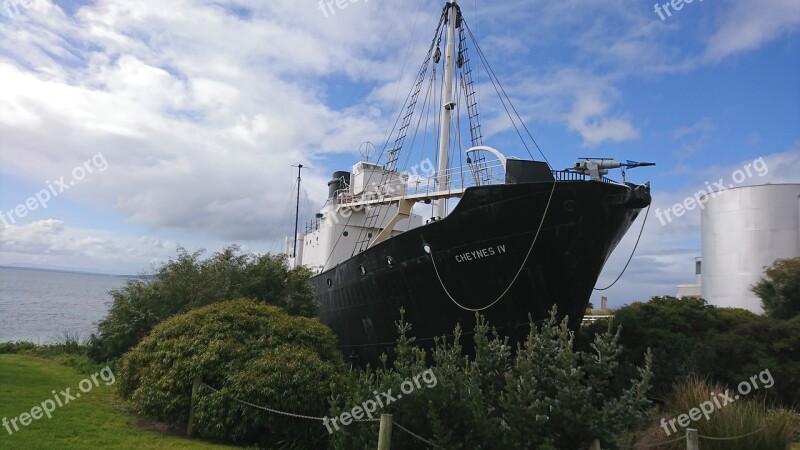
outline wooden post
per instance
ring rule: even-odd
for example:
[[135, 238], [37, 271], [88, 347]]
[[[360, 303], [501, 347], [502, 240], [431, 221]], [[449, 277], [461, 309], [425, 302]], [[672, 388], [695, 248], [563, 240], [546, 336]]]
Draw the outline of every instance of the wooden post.
[[590, 450], [601, 450], [600, 441], [597, 439], [595, 439], [592, 443], [589, 449]]
[[198, 392], [200, 387], [201, 379], [199, 375], [194, 379], [192, 387], [190, 406], [188, 426], [187, 427], [187, 438], [192, 439], [195, 433], [194, 412], [195, 407], [197, 399]]
[[381, 414], [378, 445], [378, 450], [390, 450], [391, 439], [392, 429], [392, 414]]
[[687, 445], [687, 450], [699, 450], [698, 430], [694, 429], [686, 429]]

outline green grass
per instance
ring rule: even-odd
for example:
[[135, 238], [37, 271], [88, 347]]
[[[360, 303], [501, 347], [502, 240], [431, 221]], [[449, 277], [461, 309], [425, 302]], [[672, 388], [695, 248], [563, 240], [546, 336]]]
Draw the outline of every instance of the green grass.
[[[108, 386], [99, 378], [99, 384], [89, 392], [61, 407], [57, 407], [49, 419], [45, 416], [26, 427], [19, 425], [20, 430], [11, 434], [0, 424], [0, 449], [50, 448], [69, 449], [102, 448], [185, 449], [213, 449], [234, 448], [192, 440], [188, 440], [179, 436], [144, 429], [136, 425], [140, 421], [137, 417], [123, 411], [114, 394], [114, 385]], [[72, 395], [79, 391], [77, 384], [88, 376], [53, 361], [20, 355], [0, 355], [0, 421], [4, 417], [9, 420], [53, 397], [51, 391], [59, 392], [69, 387]]]

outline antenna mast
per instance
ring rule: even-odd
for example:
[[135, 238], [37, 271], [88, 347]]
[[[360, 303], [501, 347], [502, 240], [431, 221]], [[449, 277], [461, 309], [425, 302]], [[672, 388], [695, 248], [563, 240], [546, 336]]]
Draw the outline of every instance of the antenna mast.
[[292, 258], [296, 259], [297, 251], [297, 247], [299, 219], [300, 188], [301, 186], [301, 171], [304, 166], [300, 163], [298, 166], [297, 189], [296, 214], [295, 223], [295, 229], [293, 238], [294, 242]]

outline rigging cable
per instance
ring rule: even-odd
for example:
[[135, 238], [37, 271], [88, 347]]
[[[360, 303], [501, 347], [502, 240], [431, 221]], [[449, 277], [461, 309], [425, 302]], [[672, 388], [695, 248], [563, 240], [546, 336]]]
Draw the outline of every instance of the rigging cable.
[[[392, 25], [384, 36], [384, 37], [380, 44], [371, 58], [370, 63], [374, 62], [377, 58], [387, 41], [389, 36], [395, 28], [398, 22], [399, 22], [399, 18], [394, 21]], [[331, 251], [322, 267], [322, 271], [323, 270], [335, 250], [335, 249], [339, 242], [341, 235], [340, 235]], [[414, 28], [411, 30], [415, 29], [419, 14], [419, 7], [418, 9], [417, 16], [415, 17]], [[385, 150], [385, 146], [384, 148], [378, 156], [376, 162], [382, 157]], [[350, 216], [344, 226], [345, 230], [350, 221]], [[367, 71], [366, 66], [361, 73], [362, 77]], [[407, 61], [407, 56], [403, 63], [403, 69]], [[396, 90], [395, 96], [395, 100], [392, 101], [394, 103], [396, 99], [397, 91]], [[391, 122], [387, 122], [387, 129], [388, 127]], [[422, 2], [421, 0], [420, 5], [421, 9]], [[412, 40], [413, 38], [413, 30], [412, 32]], [[399, 83], [398, 85], [398, 91], [399, 89]]]
[[[402, 75], [405, 71], [405, 69], [410, 53], [412, 46], [413, 48], [415, 31], [422, 6], [425, 0], [421, 0], [418, 6], [418, 8], [412, 28], [411, 35], [407, 49], [400, 72], [401, 74], [400, 80], [398, 80], [392, 103], [393, 106], [396, 102], [397, 96], [398, 95], [402, 79]], [[390, 121], [388, 120], [385, 133], [387, 133], [389, 128]], [[390, 110], [389, 118], [393, 115]], [[402, 106], [400, 110], [402, 112]]]
[[[402, 116], [403, 111], [411, 98], [411, 92], [399, 111], [391, 132], [387, 135], [387, 139], [381, 152], [376, 161], [376, 164], [384, 154], [391, 138], [391, 134], [393, 133]], [[440, 17], [436, 32], [431, 43], [431, 46], [428, 52], [428, 58], [422, 65], [427, 65], [433, 49], [442, 30], [442, 25], [444, 22], [446, 8], [442, 13]], [[342, 234], [340, 233], [335, 242], [323, 265], [320, 270], [320, 273], [325, 270], [342, 238]], [[345, 230], [352, 219], [353, 215], [351, 213], [344, 226]], [[367, 180], [367, 184], [371, 180], [372, 176], [372, 172]], [[420, 0], [420, 10], [422, 4], [425, 0]], [[413, 40], [408, 44], [412, 46]], [[336, 213], [335, 208], [333, 213]]]
[[[520, 116], [502, 85], [491, 67], [488, 63], [488, 61], [466, 21], [463, 18], [462, 21], [475, 46], [479, 56], [484, 66], [490, 75], [490, 80], [497, 92], [499, 85], [499, 87], [523, 127], [544, 160], [552, 170], [552, 166]], [[501, 95], [501, 101], [505, 110], [511, 119], [510, 114]], [[518, 134], [522, 137], [515, 123], [512, 118], [512, 123]], [[524, 145], [531, 158], [534, 159], [529, 149], [523, 140]], [[500, 96], [500, 92], [498, 91], [498, 95]]]
[[[431, 83], [429, 83], [429, 87], [420, 109], [419, 116], [411, 141], [409, 148], [413, 148], [418, 135], [423, 116], [423, 111], [425, 111], [431, 96], [433, 89], [433, 79], [431, 79]], [[377, 223], [382, 224], [385, 219], [388, 218], [391, 211], [391, 207], [387, 207], [380, 211]], [[404, 170], [406, 169], [412, 152], [408, 151], [404, 162], [402, 168]], [[427, 121], [426, 123], [426, 132], [427, 130]]]
[[641, 238], [649, 213], [651, 205], [648, 205], [644, 219], [634, 247], [628, 260], [619, 276], [608, 286], [604, 288], [594, 288], [594, 290], [599, 291], [604, 291], [609, 289], [615, 285], [621, 278], [627, 269], [635, 253]]

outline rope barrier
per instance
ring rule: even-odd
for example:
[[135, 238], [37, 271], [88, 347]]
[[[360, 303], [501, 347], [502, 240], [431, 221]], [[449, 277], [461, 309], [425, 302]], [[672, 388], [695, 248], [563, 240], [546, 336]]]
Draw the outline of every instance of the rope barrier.
[[[219, 389], [213, 387], [201, 381], [200, 386], [205, 387], [215, 392], [225, 395], [235, 401], [248, 406], [267, 412], [305, 420], [324, 421], [326, 418], [305, 415], [282, 411], [266, 407], [239, 399], [229, 394], [225, 394]], [[767, 428], [768, 424], [759, 429], [742, 435], [730, 437], [719, 437], [707, 436], [698, 434], [698, 438], [723, 441], [730, 440], [735, 440], [750, 436], [760, 432]], [[644, 449], [657, 447], [676, 442], [685, 439], [686, 435], [683, 435], [674, 439], [653, 444], [644, 447], [635, 445], [633, 446], [625, 446], [619, 447], [625, 449]], [[398, 428], [419, 440], [435, 448], [443, 448], [411, 431], [397, 422], [393, 422]], [[379, 422], [379, 419], [355, 419], [354, 422]]]
[[393, 420], [393, 425], [396, 426], [403, 431], [404, 431], [419, 440], [435, 448], [443, 448], [425, 439], [413, 432], [404, 427], [397, 422]]
[[[281, 411], [265, 407], [258, 405], [239, 399], [228, 394], [223, 394], [234, 400], [245, 405], [268, 412], [287, 416], [297, 418], [308, 420], [324, 421], [324, 418], [304, 415]], [[218, 393], [222, 393], [221, 390], [215, 388], [201, 381], [200, 385]]]
[[660, 442], [656, 444], [652, 444], [644, 447], [636, 445], [630, 446], [620, 446], [620, 448], [625, 449], [644, 449], [656, 447], [659, 447], [663, 445], [668, 444], [682, 440], [686, 438], [685, 433], [684, 435], [671, 440]]
[[762, 431], [768, 427], [768, 425], [766, 425], [761, 428], [757, 430], [739, 436], [731, 437], [716, 437], [706, 436], [698, 434], [698, 437], [704, 439], [724, 441], [727, 440], [734, 440], [749, 436], [758, 433]]
[[[268, 412], [295, 418], [318, 421], [324, 421], [325, 418], [292, 413], [269, 408], [239, 399], [231, 395], [222, 393], [222, 391], [211, 386], [201, 381], [200, 385], [213, 391], [227, 396], [233, 400], [242, 404], [261, 410]], [[413, 432], [396, 422], [393, 422], [398, 428], [419, 440], [435, 448], [442, 448]], [[355, 419], [354, 422], [379, 422], [379, 419]]]

